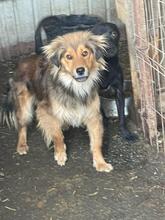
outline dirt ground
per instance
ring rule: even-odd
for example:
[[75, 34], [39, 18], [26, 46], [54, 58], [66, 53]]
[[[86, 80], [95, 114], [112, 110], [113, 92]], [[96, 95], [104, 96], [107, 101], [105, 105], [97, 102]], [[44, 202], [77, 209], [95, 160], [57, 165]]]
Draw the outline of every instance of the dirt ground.
[[[53, 159], [53, 151], [47, 149], [40, 132], [36, 129], [35, 125], [30, 126], [29, 130], [28, 141], [30, 148], [29, 153], [25, 156], [19, 156], [15, 151], [17, 135], [15, 130], [4, 127], [0, 127], [0, 206], [0, 219], [3, 220], [165, 220], [165, 162], [163, 156], [156, 154], [153, 148], [151, 148], [143, 138], [138, 129], [129, 122], [130, 129], [138, 133], [138, 141], [132, 143], [128, 143], [122, 140], [118, 133], [118, 121], [110, 119], [104, 119], [104, 126], [105, 131], [104, 136], [103, 150], [106, 161], [110, 161], [115, 169], [110, 173], [98, 173], [92, 166], [92, 160], [89, 148], [89, 140], [87, 132], [83, 128], [71, 129], [65, 132], [65, 139], [68, 149], [68, 160], [65, 167], [59, 167]], [[12, 62], [0, 63], [0, 94], [3, 90], [8, 77], [13, 74], [14, 65]]]

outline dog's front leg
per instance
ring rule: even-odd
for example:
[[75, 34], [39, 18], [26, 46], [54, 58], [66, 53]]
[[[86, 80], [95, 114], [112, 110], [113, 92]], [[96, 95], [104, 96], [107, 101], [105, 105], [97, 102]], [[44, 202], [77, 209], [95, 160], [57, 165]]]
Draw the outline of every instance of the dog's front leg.
[[105, 162], [104, 157], [103, 159], [102, 151], [101, 146], [102, 148], [102, 143], [103, 131], [102, 118], [100, 114], [98, 114], [88, 120], [86, 124], [89, 133], [91, 149], [93, 156], [93, 165], [96, 169], [97, 171], [104, 172], [109, 172], [114, 169], [113, 168], [111, 164]]
[[29, 149], [29, 148], [27, 144], [27, 129], [26, 125], [24, 126], [19, 126], [18, 131], [18, 139], [17, 148], [17, 152], [20, 154], [18, 155], [22, 155], [27, 154], [27, 153]]
[[42, 104], [38, 106], [36, 113], [37, 113], [38, 123], [39, 126], [42, 130], [44, 134], [46, 140], [49, 144], [52, 140], [54, 144], [54, 157], [57, 162], [58, 165], [63, 166], [64, 166], [67, 159], [66, 149], [66, 145], [64, 143], [64, 139], [59, 120], [55, 117], [51, 115], [48, 111], [47, 106], [43, 104]]
[[54, 135], [54, 157], [57, 162], [58, 165], [63, 166], [65, 165], [67, 158], [66, 149], [66, 145], [64, 144], [64, 140], [63, 140], [64, 138], [62, 132], [60, 128], [58, 128], [57, 130], [56, 128], [56, 133]]

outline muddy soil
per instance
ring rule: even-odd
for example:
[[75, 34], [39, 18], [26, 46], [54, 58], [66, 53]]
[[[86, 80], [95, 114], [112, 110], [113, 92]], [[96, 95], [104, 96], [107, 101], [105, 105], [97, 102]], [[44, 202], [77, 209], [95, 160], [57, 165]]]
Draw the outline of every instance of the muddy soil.
[[[165, 162], [163, 156], [156, 154], [154, 148], [151, 148], [138, 129], [128, 120], [128, 124], [131, 130], [137, 133], [139, 137], [137, 141], [133, 143], [128, 143], [121, 138], [118, 132], [118, 120], [109, 119], [104, 119], [104, 139], [103, 150], [105, 158], [113, 165], [114, 169], [111, 173], [98, 173], [92, 166], [92, 160], [89, 148], [89, 140], [87, 132], [84, 128], [72, 128], [65, 132], [65, 141], [67, 145], [68, 160], [65, 167], [59, 167], [53, 159], [53, 153], [52, 149], [47, 149], [42, 136], [34, 124], [29, 127], [28, 142], [30, 149], [29, 153], [24, 156], [19, 156], [15, 151], [17, 135], [15, 130], [4, 127], [0, 127], [0, 186], [0, 219], [3, 220], [165, 220]], [[13, 75], [14, 63], [11, 62], [0, 63], [0, 93], [2, 93], [8, 77]], [[127, 65], [125, 70], [130, 71]]]

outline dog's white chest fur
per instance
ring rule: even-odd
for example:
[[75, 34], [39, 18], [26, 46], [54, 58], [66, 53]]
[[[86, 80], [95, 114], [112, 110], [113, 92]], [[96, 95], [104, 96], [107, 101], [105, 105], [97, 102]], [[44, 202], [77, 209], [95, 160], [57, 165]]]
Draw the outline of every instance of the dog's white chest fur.
[[88, 117], [89, 119], [92, 113], [91, 109], [87, 108], [87, 106], [79, 104], [73, 107], [68, 108], [64, 106], [58, 105], [57, 107], [57, 103], [53, 103], [55, 104], [52, 107], [52, 111], [54, 116], [59, 119], [59, 120], [62, 124], [63, 125], [68, 124], [66, 125], [70, 125], [74, 127], [78, 127], [84, 123], [87, 119]]

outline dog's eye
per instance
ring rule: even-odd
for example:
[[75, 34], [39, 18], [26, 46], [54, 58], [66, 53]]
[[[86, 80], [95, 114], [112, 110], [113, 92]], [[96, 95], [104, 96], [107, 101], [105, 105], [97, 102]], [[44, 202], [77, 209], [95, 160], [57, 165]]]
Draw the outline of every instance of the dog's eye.
[[88, 51], [83, 51], [82, 54], [83, 57], [86, 57], [88, 55]]
[[66, 57], [68, 60], [72, 60], [73, 58], [71, 55], [67, 54]]
[[116, 32], [112, 32], [111, 34], [112, 38], [116, 38], [117, 34]]

